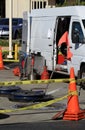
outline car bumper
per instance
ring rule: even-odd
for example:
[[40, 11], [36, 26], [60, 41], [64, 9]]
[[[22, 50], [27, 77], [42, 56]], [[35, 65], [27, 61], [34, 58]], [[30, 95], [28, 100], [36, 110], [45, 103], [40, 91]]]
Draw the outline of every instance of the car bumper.
[[8, 31], [6, 32], [2, 31], [1, 33], [0, 31], [0, 38], [8, 38], [9, 36], [9, 32]]

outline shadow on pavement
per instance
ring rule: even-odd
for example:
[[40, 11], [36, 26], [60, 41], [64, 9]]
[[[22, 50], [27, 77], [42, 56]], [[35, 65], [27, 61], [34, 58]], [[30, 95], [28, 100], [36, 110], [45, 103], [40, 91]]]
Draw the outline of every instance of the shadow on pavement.
[[3, 119], [11, 117], [10, 116], [6, 114], [1, 114], [0, 112], [0, 120]]
[[14, 129], [21, 130], [48, 130], [46, 129], [51, 130], [57, 130], [55, 129], [60, 130], [79, 130], [83, 128], [83, 130], [85, 126], [84, 123], [85, 125], [85, 120], [75, 121], [66, 121], [62, 120], [64, 121], [58, 120], [54, 121], [50, 120], [52, 121], [47, 122], [49, 121], [45, 122], [40, 122], [26, 123], [21, 123], [17, 124], [19, 123], [15, 124], [17, 123], [12, 124], [8, 124], [0, 125], [0, 130], [8, 130], [6, 129], [11, 130], [16, 130]]

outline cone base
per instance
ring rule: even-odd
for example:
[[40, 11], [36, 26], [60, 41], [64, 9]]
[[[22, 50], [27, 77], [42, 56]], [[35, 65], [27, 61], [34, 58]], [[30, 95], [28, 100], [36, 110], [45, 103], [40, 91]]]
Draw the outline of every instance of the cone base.
[[55, 120], [59, 118], [63, 113], [64, 115], [65, 110], [59, 112], [51, 118], [53, 119], [54, 120]]
[[82, 119], [84, 119], [85, 117], [85, 111], [84, 110], [80, 110], [80, 112], [76, 113], [70, 113], [64, 110], [65, 111], [61, 111], [57, 113], [57, 114], [52, 117], [53, 121], [54, 120], [58, 119], [63, 113], [63, 120], [77, 120], [75, 121]]
[[85, 117], [85, 111], [81, 110], [77, 113], [70, 113], [67, 111], [65, 112], [63, 116], [63, 120], [77, 120], [84, 119]]
[[3, 70], [4, 68], [5, 67], [0, 67], [0, 70]]

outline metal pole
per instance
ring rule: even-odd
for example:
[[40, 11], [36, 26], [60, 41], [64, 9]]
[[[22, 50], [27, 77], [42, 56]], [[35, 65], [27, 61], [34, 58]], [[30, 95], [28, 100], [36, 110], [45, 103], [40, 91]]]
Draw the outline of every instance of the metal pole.
[[13, 2], [12, 0], [8, 0], [11, 1], [9, 3], [10, 7], [9, 16], [9, 56], [8, 54], [7, 58], [13, 58], [12, 53], [12, 14]]
[[31, 15], [30, 17], [31, 13], [31, 0], [29, 0], [28, 5], [29, 5], [29, 9], [28, 22], [28, 34], [27, 47], [27, 51], [26, 49], [27, 53], [28, 54], [30, 55], [30, 51], [31, 39]]
[[14, 59], [17, 60], [18, 60], [18, 46], [19, 45], [15, 44], [14, 55]]
[[29, 13], [31, 13], [31, 0], [29, 0]]

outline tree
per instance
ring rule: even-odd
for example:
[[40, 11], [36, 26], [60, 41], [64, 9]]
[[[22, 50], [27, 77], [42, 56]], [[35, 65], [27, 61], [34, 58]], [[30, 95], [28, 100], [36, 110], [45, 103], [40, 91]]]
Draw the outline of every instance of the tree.
[[66, 0], [56, 0], [56, 4], [61, 5], [63, 5], [65, 1]]

